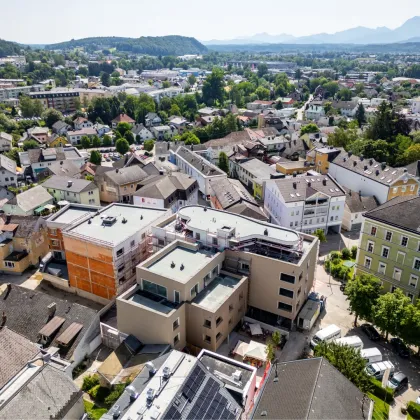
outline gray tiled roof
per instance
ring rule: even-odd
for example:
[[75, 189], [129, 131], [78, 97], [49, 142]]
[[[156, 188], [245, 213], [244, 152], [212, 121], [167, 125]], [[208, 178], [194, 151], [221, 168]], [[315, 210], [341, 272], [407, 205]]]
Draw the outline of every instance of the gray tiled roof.
[[277, 367], [278, 382], [274, 382], [277, 369], [273, 366], [261, 392], [260, 398], [255, 407], [252, 419], [309, 419], [313, 420], [324, 419], [362, 420], [367, 419], [372, 401], [367, 397], [353, 384], [324, 358], [310, 359], [279, 363]]
[[3, 215], [0, 218], [0, 231], [2, 225], [8, 222], [9, 223], [18, 225], [17, 229], [14, 233], [14, 237], [21, 238], [29, 238], [34, 233], [38, 231], [40, 226], [45, 225], [44, 218], [37, 216], [21, 216], [13, 215], [9, 216]]
[[359, 213], [365, 211], [369, 211], [375, 209], [379, 204], [374, 196], [360, 196], [359, 192], [352, 191], [346, 188], [343, 189], [346, 191], [346, 203], [351, 213]]
[[119, 185], [123, 185], [134, 182], [138, 182], [146, 178], [148, 175], [139, 165], [130, 166], [125, 168], [117, 169], [110, 171], [106, 172], [104, 175], [105, 178], [109, 178], [113, 183]]
[[185, 146], [181, 146], [176, 153], [185, 160], [192, 166], [202, 173], [205, 176], [225, 175], [225, 173], [202, 157], [190, 150]]
[[277, 187], [282, 195], [285, 202], [297, 202], [302, 201], [311, 196], [317, 192], [323, 193], [330, 197], [339, 197], [345, 195], [345, 191], [335, 181], [332, 177], [323, 175], [313, 176], [303, 176], [281, 179], [275, 181]]
[[93, 182], [83, 179], [78, 179], [70, 178], [63, 176], [53, 175], [42, 184], [43, 188], [52, 189], [62, 190], [74, 193], [80, 193], [90, 191], [98, 188]]
[[407, 196], [405, 197], [397, 197], [364, 214], [365, 218], [376, 220], [407, 230], [420, 234], [420, 197], [416, 196]]
[[60, 328], [50, 344], [52, 346], [59, 347], [56, 338], [70, 326], [74, 322], [82, 324], [83, 328], [79, 333], [71, 345], [67, 347], [60, 347], [60, 356], [70, 360], [74, 350], [80, 341], [85, 335], [87, 329], [93, 322], [97, 314], [97, 311], [88, 307], [38, 291], [28, 289], [12, 284], [10, 292], [6, 295], [6, 290], [0, 296], [0, 313], [5, 312], [7, 316], [7, 326], [36, 344], [38, 340], [38, 333], [41, 329], [49, 320], [48, 304], [56, 303], [56, 308], [55, 315], [64, 318], [65, 322]]
[[13, 331], [6, 327], [3, 327], [0, 331], [0, 389], [20, 371], [28, 361], [34, 358], [40, 351], [39, 347], [21, 335]]
[[0, 132], [0, 138], [4, 140], [6, 140], [12, 142], [13, 138], [12, 136], [4, 132]]
[[55, 155], [55, 160], [61, 161], [66, 159], [66, 156], [62, 148], [53, 148], [49, 149], [30, 149], [28, 152], [28, 156], [31, 164], [34, 163], [41, 162], [45, 161], [44, 156], [45, 155]]
[[17, 195], [13, 199], [8, 202], [8, 204], [17, 204], [22, 210], [27, 211], [35, 210], [36, 208], [45, 204], [54, 199], [41, 185], [39, 185], [32, 188]]
[[276, 170], [271, 167], [267, 164], [263, 162], [258, 159], [251, 159], [239, 164], [243, 168], [249, 172], [258, 179], [263, 180], [270, 179], [270, 176], [276, 174]]
[[79, 168], [70, 160], [59, 161], [61, 162], [56, 161], [51, 163], [47, 168], [51, 173], [55, 175], [64, 177], [64, 176], [72, 178], [79, 178], [80, 176], [81, 168]]
[[17, 166], [15, 161], [7, 157], [3, 154], [1, 154], [0, 157], [0, 167], [14, 174], [16, 174], [16, 166]]
[[68, 375], [49, 365], [45, 365], [34, 375], [2, 409], [0, 412], [0, 419], [8, 420], [11, 419], [18, 419], [27, 420], [31, 419], [38, 420], [63, 418], [64, 416], [80, 397], [82, 393], [76, 386]]

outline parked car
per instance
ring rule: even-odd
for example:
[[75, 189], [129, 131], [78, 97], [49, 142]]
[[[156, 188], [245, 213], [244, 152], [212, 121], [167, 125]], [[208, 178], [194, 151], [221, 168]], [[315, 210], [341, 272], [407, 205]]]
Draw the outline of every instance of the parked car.
[[364, 333], [373, 341], [377, 341], [380, 339], [380, 335], [376, 329], [370, 324], [364, 323], [366, 324], [362, 324], [361, 328]]
[[393, 375], [391, 379], [389, 379], [387, 386], [392, 389], [395, 391], [393, 392], [398, 392], [407, 387], [408, 387], [408, 379], [406, 375], [401, 372], [398, 372]]
[[400, 338], [392, 338], [390, 342], [392, 346], [398, 355], [403, 358], [409, 358], [410, 354], [408, 347], [406, 346]]

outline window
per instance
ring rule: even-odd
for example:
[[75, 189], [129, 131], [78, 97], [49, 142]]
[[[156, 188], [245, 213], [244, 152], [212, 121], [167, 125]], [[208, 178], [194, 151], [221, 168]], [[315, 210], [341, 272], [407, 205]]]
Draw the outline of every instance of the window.
[[409, 286], [416, 288], [418, 283], [418, 277], [412, 274], [410, 276], [409, 282]]
[[197, 232], [195, 235], [195, 238], [198, 240], [200, 240], [200, 233]]
[[415, 296], [411, 293], [407, 293], [407, 297], [409, 297], [411, 301], [411, 303], [413, 303], [414, 297]]
[[180, 301], [180, 292], [178, 291], [174, 291], [174, 301], [175, 303], [179, 303]]
[[332, 206], [332, 210], [334, 211], [335, 210], [335, 206]]
[[288, 312], [292, 312], [293, 308], [292, 305], [286, 304], [282, 302], [278, 302], [278, 309]]
[[394, 194], [398, 192], [398, 187], [394, 187], [393, 190], [393, 192]]
[[279, 295], [284, 296], [289, 298], [293, 298], [294, 294], [295, 293], [291, 290], [283, 288], [280, 288], [279, 291]]
[[216, 328], [219, 324], [220, 326], [220, 324], [223, 320], [223, 318], [219, 316], [216, 320]]
[[364, 266], [365, 268], [369, 269], [371, 268], [371, 264], [372, 260], [370, 257], [365, 257]]
[[397, 262], [403, 264], [405, 259], [405, 255], [407, 255], [403, 252], [399, 251], [397, 253]]
[[207, 328], [211, 328], [211, 322], [210, 320], [206, 320], [205, 319], [204, 324], [203, 326]]
[[388, 258], [389, 254], [389, 249], [390, 251], [389, 247], [383, 246], [382, 245], [382, 250], [381, 254], [383, 258]]
[[401, 239], [401, 246], [407, 247], [408, 241], [408, 237], [402, 236]]
[[392, 239], [392, 232], [387, 231], [385, 235], [385, 240], [390, 242]]
[[376, 236], [377, 230], [378, 229], [374, 226], [372, 226], [371, 229], [371, 236]]
[[232, 319], [229, 319], [228, 324], [229, 325], [233, 324], [232, 323]]
[[174, 338], [174, 346], [175, 346], [179, 343], [180, 339], [180, 333], [178, 333]]
[[291, 213], [291, 216], [294, 216], [295, 214], [293, 210]]
[[220, 331], [216, 336], [216, 342], [220, 340], [222, 338], [222, 334]]
[[337, 221], [338, 220], [338, 216], [335, 216], [335, 220]]
[[285, 273], [281, 273], [280, 278], [280, 280], [289, 283], [294, 284], [295, 282], [295, 276], [289, 275]]
[[212, 244], [214, 245], [218, 245], [218, 242], [217, 237], [213, 237], [212, 240]]
[[197, 284], [192, 288], [191, 289], [190, 293], [192, 298], [196, 296], [199, 292], [199, 284]]
[[290, 227], [293, 227], [293, 222], [290, 222]]
[[381, 262], [379, 262], [378, 267], [378, 273], [383, 274], [385, 274], [386, 269], [387, 265], [385, 263]]
[[414, 258], [413, 268], [418, 271], [420, 271], [420, 259], [418, 258]]
[[[297, 210], [296, 213], [296, 215], [299, 215], [299, 210]], [[11, 177], [11, 179], [12, 179], [12, 178]]]
[[160, 246], [164, 246], [164, 240], [162, 239], [158, 239], [158, 245]]
[[211, 344], [211, 337], [207, 335], [204, 336], [204, 341], [210, 344]]
[[334, 219], [333, 215], [332, 217], [331, 215], [330, 221], [332, 222]]
[[394, 279], [398, 281], [402, 280], [401, 279], [402, 270], [398, 269], [399, 268], [394, 268], [393, 276], [393, 280]]
[[234, 309], [234, 308], [233, 304], [230, 304], [229, 307], [229, 312], [233, 311]]
[[126, 265], [122, 264], [118, 267], [118, 273], [120, 273], [124, 270], [125, 266]]
[[14, 262], [6, 261], [4, 261], [5, 268], [6, 267], [13, 268], [15, 267]]
[[59, 246], [59, 243], [61, 243], [57, 240], [51, 240], [51, 245], [55, 247]]
[[122, 256], [124, 252], [124, 248], [120, 248], [122, 249], [117, 250], [116, 256], [118, 257]]
[[410, 187], [410, 191], [412, 192], [415, 191], [415, 185], [411, 185]]
[[57, 234], [57, 229], [50, 229], [50, 234], [54, 236], [58, 235]]
[[371, 253], [373, 253], [374, 249], [374, 242], [370, 241], [368, 241], [367, 246], [367, 251]]
[[167, 298], [167, 288], [143, 279], [142, 281], [143, 283], [143, 290], [144, 290], [153, 294], [161, 296], [165, 298]]
[[132, 240], [130, 244], [132, 248], [133, 247], [135, 246], [135, 240]]
[[250, 265], [247, 263], [241, 263], [241, 269], [245, 271], [248, 271], [248, 273], [250, 269]]
[[295, 221], [295, 227], [298, 226], [298, 221]]
[[180, 325], [179, 318], [177, 318], [173, 323], [173, 331], [175, 331]]
[[401, 188], [402, 192], [406, 192], [406, 186], [402, 186]]

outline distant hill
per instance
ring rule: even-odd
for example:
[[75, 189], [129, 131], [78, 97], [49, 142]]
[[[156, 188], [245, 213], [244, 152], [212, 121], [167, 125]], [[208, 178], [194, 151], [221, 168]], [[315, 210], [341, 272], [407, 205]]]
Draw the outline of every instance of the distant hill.
[[7, 41], [0, 39], [0, 57], [5, 57], [9, 55], [19, 55], [21, 52], [25, 47], [13, 42]]
[[271, 35], [266, 33], [258, 34], [248, 37], [244, 37], [228, 40], [220, 40], [202, 41], [206, 45], [232, 45], [285, 43], [290, 44], [383, 44], [412, 41], [410, 40], [420, 38], [420, 16], [415, 16], [396, 29], [392, 30], [386, 27], [371, 28], [361, 27], [357, 27], [331, 34], [323, 33], [300, 37], [296, 37], [289, 34]]
[[137, 38], [115, 37], [95, 37], [69, 41], [55, 44], [46, 45], [44, 49], [53, 50], [66, 50], [78, 47], [83, 47], [90, 51], [109, 48], [115, 48], [119, 51], [153, 55], [173, 55], [196, 54], [207, 53], [207, 48], [194, 38], [179, 36], [163, 36], [161, 37], [143, 37]]

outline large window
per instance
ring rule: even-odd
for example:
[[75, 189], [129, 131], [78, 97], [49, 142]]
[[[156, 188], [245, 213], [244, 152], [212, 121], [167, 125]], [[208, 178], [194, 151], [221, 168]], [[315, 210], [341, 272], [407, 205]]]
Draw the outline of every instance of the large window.
[[371, 267], [371, 263], [372, 261], [370, 257], [365, 257], [364, 266], [368, 269], [372, 268]]
[[381, 262], [379, 262], [378, 269], [378, 273], [383, 274], [385, 274], [386, 270], [386, 266], [387, 266], [385, 263]]
[[402, 236], [401, 239], [401, 246], [402, 246], [406, 247], [408, 243], [408, 237], [404, 236]]
[[165, 298], [167, 298], [167, 288], [143, 279], [143, 290], [161, 296]]
[[199, 284], [196, 284], [193, 288], [192, 287], [190, 292], [191, 294], [191, 298], [195, 297], [199, 292]]
[[282, 302], [278, 302], [278, 309], [289, 312], [292, 312], [293, 307], [291, 307], [293, 306]]
[[418, 277], [412, 274], [410, 276], [409, 285], [414, 288], [417, 287], [418, 281]]
[[174, 301], [175, 303], [179, 303], [180, 301], [180, 292], [178, 291], [174, 291]]
[[295, 293], [291, 290], [283, 288], [280, 288], [279, 291], [279, 295], [284, 296], [289, 298], [293, 298], [294, 294]]
[[420, 259], [418, 258], [414, 258], [413, 268], [416, 270], [420, 271]]
[[392, 232], [388, 231], [387, 231], [385, 235], [385, 240], [390, 242], [392, 239]]
[[370, 241], [368, 241], [367, 246], [367, 251], [371, 253], [373, 253], [374, 249], [374, 242]]
[[371, 234], [372, 236], [376, 236], [377, 230], [378, 229], [374, 226], [372, 226], [371, 229]]
[[281, 273], [280, 278], [281, 281], [287, 282], [293, 284], [295, 283], [295, 276], [292, 276], [285, 273]]

